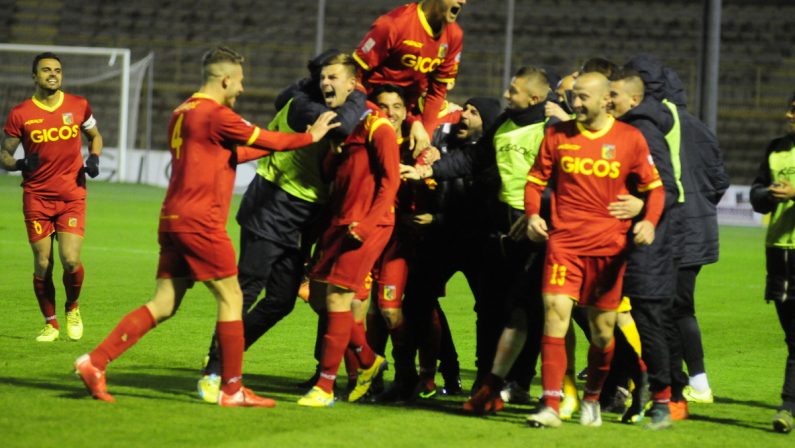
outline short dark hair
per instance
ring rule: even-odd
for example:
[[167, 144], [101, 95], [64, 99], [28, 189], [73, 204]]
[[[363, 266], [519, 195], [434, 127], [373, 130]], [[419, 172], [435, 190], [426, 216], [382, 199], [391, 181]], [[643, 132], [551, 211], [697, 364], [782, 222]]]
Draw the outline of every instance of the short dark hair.
[[202, 59], [202, 72], [204, 80], [208, 78], [207, 67], [210, 65], [218, 63], [226, 62], [234, 64], [242, 65], [245, 59], [240, 53], [226, 46], [219, 46], [205, 53]]
[[380, 84], [376, 85], [371, 94], [370, 97], [372, 101], [376, 101], [377, 97], [384, 93], [394, 93], [398, 95], [405, 103], [405, 90], [400, 86], [392, 84]]
[[539, 67], [531, 66], [523, 66], [516, 71], [514, 77], [519, 78], [526, 78], [531, 79], [537, 82], [541, 82], [543, 84], [550, 85], [549, 75], [547, 73], [545, 69]]
[[51, 52], [44, 52], [35, 56], [32, 65], [32, 74], [37, 72], [38, 63], [43, 59], [52, 59], [56, 60], [60, 63], [61, 61], [59, 57], [55, 54]]
[[625, 67], [622, 67], [613, 72], [609, 79], [611, 81], [618, 81], [636, 77], [642, 79], [641, 74], [637, 71], [633, 69]]
[[580, 71], [581, 74], [593, 72], [597, 72], [602, 74], [609, 79], [610, 79], [619, 68], [617, 64], [604, 58], [596, 57], [595, 58], [591, 58], [585, 61]]

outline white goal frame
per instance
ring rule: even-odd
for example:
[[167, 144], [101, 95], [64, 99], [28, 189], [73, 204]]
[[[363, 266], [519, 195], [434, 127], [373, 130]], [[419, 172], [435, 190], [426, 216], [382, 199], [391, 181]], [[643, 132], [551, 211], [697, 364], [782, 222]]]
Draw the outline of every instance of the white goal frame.
[[13, 52], [39, 53], [49, 51], [58, 54], [75, 54], [107, 56], [113, 61], [118, 57], [122, 58], [120, 95], [121, 99], [118, 114], [118, 136], [117, 181], [122, 182], [126, 179], [126, 169], [128, 121], [131, 49], [122, 48], [64, 46], [17, 44], [8, 44], [0, 43], [0, 51]]

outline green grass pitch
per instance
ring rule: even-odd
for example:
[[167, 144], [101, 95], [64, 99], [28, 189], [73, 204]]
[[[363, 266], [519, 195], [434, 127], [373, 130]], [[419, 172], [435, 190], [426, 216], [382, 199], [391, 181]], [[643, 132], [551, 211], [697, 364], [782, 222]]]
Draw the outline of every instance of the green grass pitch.
[[[279, 400], [276, 409], [223, 409], [199, 401], [194, 388], [214, 323], [215, 305], [207, 289], [199, 285], [189, 292], [177, 316], [151, 332], [108, 369], [108, 383], [118, 403], [108, 404], [90, 399], [71, 369], [72, 360], [95, 347], [127, 312], [144, 303], [153, 291], [157, 257], [156, 226], [164, 189], [94, 182], [89, 185], [87, 236], [83, 251], [86, 276], [80, 306], [86, 327], [82, 341], [44, 344], [33, 341], [43, 323], [31, 287], [32, 260], [22, 221], [19, 177], [0, 176], [0, 252], [2, 256], [0, 338], [0, 445], [5, 447], [162, 446], [338, 446], [342, 447], [503, 446], [765, 446], [795, 446], [795, 438], [771, 432], [770, 420], [779, 401], [786, 351], [773, 306], [763, 302], [763, 229], [722, 228], [721, 262], [703, 269], [697, 288], [698, 315], [704, 337], [707, 367], [717, 403], [691, 406], [692, 419], [676, 424], [672, 430], [653, 433], [612, 422], [610, 413], [603, 428], [584, 428], [572, 422], [557, 430], [533, 430], [523, 424], [530, 407], [509, 405], [498, 417], [474, 418], [459, 414], [463, 397], [443, 398], [412, 407], [339, 403], [332, 409], [304, 409], [294, 403], [302, 392], [293, 385], [313, 373], [314, 313], [302, 303], [245, 355], [244, 381], [250, 388]], [[465, 388], [470, 386], [473, 374], [474, 332], [473, 302], [461, 277], [452, 279], [444, 304], [461, 358]], [[60, 283], [61, 264], [56, 262], [56, 284], [59, 315], [63, 321], [63, 289]], [[584, 344], [579, 344], [578, 366], [585, 364]], [[237, 238], [236, 224], [230, 219], [230, 236]], [[537, 379], [531, 394], [541, 393]]]

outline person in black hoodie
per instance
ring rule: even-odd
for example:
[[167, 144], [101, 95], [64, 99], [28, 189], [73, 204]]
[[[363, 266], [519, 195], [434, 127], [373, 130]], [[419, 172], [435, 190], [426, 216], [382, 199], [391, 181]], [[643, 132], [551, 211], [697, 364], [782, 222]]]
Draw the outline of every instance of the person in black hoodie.
[[[673, 126], [673, 117], [669, 109], [653, 98], [644, 94], [644, 84], [638, 72], [625, 69], [614, 74], [611, 84], [611, 113], [619, 120], [635, 127], [644, 135], [666, 192], [664, 211], [656, 228], [656, 239], [650, 246], [636, 246], [630, 237], [627, 268], [624, 276], [623, 295], [630, 298], [632, 308], [631, 315], [637, 326], [641, 341], [643, 360], [648, 369], [648, 383], [654, 404], [650, 411], [651, 421], [648, 428], [661, 429], [671, 425], [668, 404], [671, 392], [669, 351], [666, 338], [665, 321], [669, 316], [668, 311], [676, 291], [676, 273], [671, 230], [679, 218], [678, 190], [676, 185], [669, 147], [664, 136]], [[632, 423], [642, 417], [645, 405], [644, 389], [646, 381], [636, 362], [630, 362], [635, 386], [632, 405], [624, 414], [622, 421]], [[610, 206], [611, 215], [624, 219], [633, 218], [639, 214], [643, 205], [640, 199], [628, 195]], [[626, 340], [619, 339], [625, 343], [618, 346], [626, 348]], [[622, 326], [622, 314], [617, 325]]]
[[[675, 72], [650, 55], [638, 55], [627, 62], [627, 67], [639, 72], [645, 83], [646, 94], [662, 102], [672, 112], [675, 122], [674, 128], [665, 136], [669, 143], [679, 194], [678, 200], [682, 205], [680, 226], [672, 230], [677, 264], [677, 290], [671, 312], [673, 325], [669, 330], [672, 372], [672, 415], [674, 419], [687, 418], [687, 400], [701, 402], [713, 402], [713, 395], [706, 376], [700, 330], [695, 316], [694, 295], [696, 278], [702, 266], [717, 262], [719, 255], [719, 242], [717, 216], [717, 205], [730, 184], [716, 136], [706, 125], [687, 111], [686, 100], [681, 81]], [[687, 365], [690, 378], [681, 370], [683, 358]]]
[[[402, 167], [406, 177], [415, 178], [453, 179], [464, 176], [473, 176], [485, 179], [483, 191], [490, 191], [490, 196], [481, 209], [480, 216], [486, 216], [486, 232], [470, 250], [480, 251], [479, 270], [485, 293], [476, 297], [477, 329], [477, 376], [473, 388], [474, 396], [464, 406], [465, 411], [476, 414], [499, 411], [503, 405], [500, 393], [512, 367], [523, 371], [515, 376], [521, 388], [527, 392], [539, 350], [543, 318], [539, 287], [543, 256], [537, 256], [544, 246], [531, 243], [526, 236], [526, 218], [524, 214], [524, 189], [527, 174], [538, 152], [546, 125], [545, 104], [551, 96], [550, 77], [544, 69], [527, 66], [517, 71], [504, 95], [509, 105], [478, 143], [438, 161], [431, 166]], [[524, 359], [515, 363], [520, 354]]]

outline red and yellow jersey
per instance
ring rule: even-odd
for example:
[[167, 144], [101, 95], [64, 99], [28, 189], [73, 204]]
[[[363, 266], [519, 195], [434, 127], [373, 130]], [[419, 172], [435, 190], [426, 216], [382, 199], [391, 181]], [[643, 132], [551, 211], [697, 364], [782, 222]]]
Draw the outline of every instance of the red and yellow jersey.
[[[278, 150], [294, 149], [312, 144], [312, 136], [307, 133], [291, 134], [262, 130], [243, 119], [228, 107], [222, 105], [205, 95], [196, 93], [174, 110], [168, 128], [172, 158], [170, 182], [161, 211], [159, 232], [194, 232], [225, 231], [234, 184], [236, 164], [238, 160], [236, 153], [237, 145], [244, 145], [251, 148], [239, 148], [248, 153], [257, 149]], [[266, 151], [260, 151], [262, 156], [270, 153]]]
[[356, 233], [364, 240], [376, 225], [394, 225], [396, 195], [400, 184], [399, 171], [399, 149], [396, 133], [386, 116], [375, 104], [368, 103], [369, 112], [343, 144], [340, 152], [333, 156], [337, 158], [333, 189], [330, 204], [333, 215], [332, 225], [347, 225], [357, 221]]
[[[547, 130], [538, 155], [529, 173], [525, 196], [525, 208], [528, 216], [539, 213], [541, 194], [549, 182], [553, 184], [550, 236], [549, 246], [571, 253], [593, 256], [608, 256], [617, 254], [624, 249], [631, 221], [618, 219], [608, 214], [608, 205], [618, 200], [617, 195], [629, 194], [627, 182], [629, 176], [637, 176], [638, 191], [645, 192], [656, 189], [662, 185], [644, 137], [635, 127], [614, 120], [611, 116], [608, 126], [598, 132], [591, 132], [575, 121], [564, 122], [553, 126]], [[649, 210], [646, 217], [655, 224], [662, 210]]]
[[24, 101], [11, 110], [4, 127], [5, 134], [21, 140], [26, 154], [38, 153], [40, 166], [30, 175], [25, 175], [22, 185], [25, 192], [48, 198], [68, 201], [86, 197], [83, 169], [81, 130], [92, 128], [97, 125], [88, 102], [85, 98], [59, 91], [60, 99], [55, 106], [50, 107], [38, 101], [35, 97]]
[[426, 94], [426, 102], [423, 112], [423, 123], [431, 136], [447, 91], [447, 85], [455, 80], [458, 72], [463, 42], [463, 30], [455, 23], [445, 25], [439, 35], [435, 37], [419, 3], [410, 3], [397, 8], [377, 18], [352, 55], [362, 69], [362, 80], [369, 93], [374, 84], [393, 84], [402, 86], [406, 92], [406, 102], [409, 110], [415, 109], [422, 95]]

